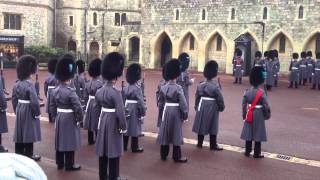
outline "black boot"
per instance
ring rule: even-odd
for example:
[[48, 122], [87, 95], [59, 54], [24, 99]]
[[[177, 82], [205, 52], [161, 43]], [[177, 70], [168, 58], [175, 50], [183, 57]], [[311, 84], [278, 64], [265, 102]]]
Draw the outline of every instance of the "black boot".
[[275, 80], [275, 87], [278, 87], [278, 80]]
[[310, 89], [315, 90], [316, 88], [316, 84], [313, 84], [312, 88]]
[[238, 78], [235, 78], [234, 84], [237, 84], [238, 82]]
[[298, 82], [295, 82], [295, 87], [297, 90], [298, 86]]
[[210, 135], [210, 150], [218, 151], [222, 151], [224, 149], [220, 147], [219, 147], [217, 143], [217, 136], [215, 135]]
[[250, 157], [250, 154], [252, 150], [252, 141], [246, 141], [245, 146], [245, 154], [243, 154], [247, 157]]
[[144, 149], [141, 147], [139, 147], [139, 141], [138, 137], [132, 137], [131, 140], [131, 148], [133, 153], [140, 153], [144, 152]]
[[67, 171], [77, 171], [81, 169], [81, 166], [77, 164], [74, 163], [74, 151], [67, 151], [69, 152], [65, 152], [65, 163], [66, 161], [65, 166], [66, 166], [65, 169]]
[[198, 148], [202, 148], [203, 147], [204, 135], [198, 135], [198, 142], [197, 146]]
[[15, 153], [20, 155], [24, 155], [24, 147], [23, 143], [15, 143]]
[[99, 179], [102, 180], [107, 180], [108, 176], [107, 172], [108, 168], [108, 158], [106, 157], [99, 157]]
[[182, 157], [181, 152], [181, 147], [179, 146], [173, 146], [173, 158], [174, 162], [179, 163], [185, 163], [189, 160], [185, 157]]
[[258, 158], [264, 158], [263, 154], [262, 156], [261, 153], [261, 142], [255, 142], [254, 155], [253, 157], [256, 158], [260, 159]]
[[120, 167], [120, 162], [119, 158], [110, 158], [109, 161], [109, 180], [125, 180], [125, 178], [123, 178], [119, 177], [120, 172], [119, 165]]
[[56, 160], [57, 168], [58, 170], [62, 170], [64, 168], [65, 164], [65, 158], [64, 160], [65, 156], [65, 153], [63, 152], [56, 151]]
[[303, 86], [305, 86], [307, 82], [307, 79], [303, 79]]
[[26, 143], [24, 144], [25, 148], [25, 156], [26, 156], [34, 160], [35, 161], [39, 161], [41, 160], [41, 156], [39, 155], [34, 155], [33, 152], [33, 143]]
[[166, 161], [167, 159], [167, 157], [169, 153], [169, 145], [161, 145], [160, 150], [160, 152], [161, 160]]
[[289, 87], [287, 88], [293, 88], [293, 82], [291, 80]]
[[93, 145], [95, 143], [94, 136], [94, 132], [89, 130], [88, 130], [88, 143], [89, 145]]
[[124, 150], [126, 153], [128, 144], [129, 138], [129, 136], [125, 136], [124, 134], [123, 139], [123, 144]]

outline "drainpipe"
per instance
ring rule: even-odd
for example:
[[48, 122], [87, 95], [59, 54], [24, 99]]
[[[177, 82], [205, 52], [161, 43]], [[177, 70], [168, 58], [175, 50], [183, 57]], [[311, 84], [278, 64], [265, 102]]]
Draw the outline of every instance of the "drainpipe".
[[54, 41], [54, 47], [58, 46], [57, 45], [56, 39], [57, 37], [57, 31], [56, 33], [57, 28], [56, 24], [57, 20], [57, 11], [56, 13], [57, 9], [57, 0], [54, 0], [54, 23], [53, 21], [54, 25], [53, 23], [54, 28], [53, 26], [54, 30], [53, 28], [54, 32], [54, 35], [53, 33], [54, 37], [53, 36], [54, 40], [53, 43]]
[[87, 21], [88, 7], [85, 8], [84, 17], [84, 50], [85, 62], [89, 63], [88, 62], [88, 58], [87, 43]]

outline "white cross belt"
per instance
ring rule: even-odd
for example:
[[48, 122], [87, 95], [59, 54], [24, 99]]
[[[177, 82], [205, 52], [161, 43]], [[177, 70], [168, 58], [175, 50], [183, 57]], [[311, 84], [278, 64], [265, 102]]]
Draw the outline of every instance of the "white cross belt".
[[201, 97], [198, 107], [198, 111], [202, 110], [201, 109], [201, 108], [203, 101], [215, 101], [216, 99], [208, 97]]
[[164, 109], [162, 115], [162, 121], [164, 121], [164, 117], [167, 107], [179, 107], [180, 106], [179, 103], [165, 103]]
[[90, 101], [95, 99], [95, 96], [92, 96], [90, 95], [87, 103], [86, 106], [85, 112], [87, 112], [89, 105]]
[[[257, 105], [256, 104], [255, 109], [260, 109], [264, 107], [261, 105]], [[253, 105], [250, 104], [247, 106], [251, 107]]]
[[100, 129], [101, 119], [103, 113], [115, 113], [116, 111], [116, 109], [111, 109], [102, 107], [101, 110], [99, 118], [98, 127], [98, 129]]

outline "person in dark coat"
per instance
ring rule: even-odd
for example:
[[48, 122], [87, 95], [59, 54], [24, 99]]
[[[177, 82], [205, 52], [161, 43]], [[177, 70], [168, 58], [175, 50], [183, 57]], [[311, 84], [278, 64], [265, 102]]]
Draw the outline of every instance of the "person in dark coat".
[[15, 153], [23, 155], [29, 157], [37, 161], [41, 160], [41, 156], [33, 154], [33, 143], [41, 141], [40, 116], [41, 113], [39, 99], [34, 86], [32, 79], [37, 70], [37, 61], [33, 56], [25, 55], [20, 58], [17, 64], [16, 68], [18, 79], [13, 88], [12, 95], [12, 101], [13, 109], [16, 115], [15, 129], [14, 131]]
[[58, 62], [58, 59], [54, 58], [53, 58], [49, 60], [48, 65], [48, 69], [49, 75], [46, 79], [44, 83], [44, 93], [47, 99], [46, 111], [48, 114], [49, 121], [50, 123], [54, 123], [54, 118], [53, 120], [50, 110], [49, 112], [49, 107], [51, 96], [51, 94], [52, 90], [56, 88], [56, 85], [57, 87], [59, 83], [58, 81], [55, 77], [54, 75], [57, 62]]
[[242, 57], [242, 52], [239, 48], [238, 50], [237, 48], [236, 55], [233, 60], [234, 70], [233, 68], [235, 79], [234, 85], [235, 83], [236, 85], [239, 81], [239, 84], [242, 84], [242, 78], [244, 71], [244, 61]]
[[139, 153], [143, 152], [143, 148], [139, 147], [139, 137], [142, 132], [142, 126], [146, 112], [146, 106], [144, 100], [143, 93], [142, 95], [142, 90], [138, 83], [141, 79], [141, 72], [142, 70], [140, 65], [133, 63], [128, 67], [126, 75], [126, 79], [129, 85], [125, 87], [123, 91], [125, 104], [125, 107], [127, 111], [127, 120], [128, 130], [126, 134], [124, 134], [124, 150], [127, 151], [127, 147], [130, 136], [131, 138], [131, 149], [133, 153]]
[[157, 123], [157, 127], [160, 128], [162, 120], [162, 113], [163, 109], [161, 109], [161, 107], [159, 105], [161, 87], [167, 84], [169, 80], [167, 79], [165, 71], [166, 67], [164, 64], [162, 71], [162, 77], [163, 79], [159, 82], [156, 93], [156, 98], [158, 110], [158, 116]]
[[184, 95], [185, 95], [188, 106], [189, 108], [189, 86], [190, 86], [194, 83], [194, 79], [189, 77], [191, 76], [190, 75], [188, 71], [189, 66], [190, 62], [190, 56], [186, 53], [182, 53], [181, 55], [180, 53], [179, 59], [181, 66], [181, 74], [177, 79], [177, 84], [181, 86], [183, 89]]
[[277, 87], [278, 86], [278, 82], [280, 73], [280, 63], [278, 50], [273, 50], [274, 54], [274, 58], [273, 60], [274, 64], [274, 68], [273, 72], [274, 76], [274, 87]]
[[254, 67], [251, 72], [250, 77], [250, 83], [252, 87], [246, 91], [243, 98], [242, 104], [243, 114], [242, 112], [244, 122], [243, 129], [241, 135], [241, 139], [245, 141], [245, 156], [249, 157], [252, 150], [252, 141], [256, 142], [255, 143], [254, 150], [254, 158], [261, 158], [265, 157], [261, 153], [261, 142], [267, 141], [267, 134], [265, 124], [265, 120], [269, 119], [271, 115], [270, 109], [265, 92], [259, 87], [264, 83], [265, 77], [265, 70], [261, 67]]
[[58, 170], [65, 168], [66, 171], [73, 171], [80, 170], [82, 166], [75, 164], [74, 159], [75, 151], [79, 150], [81, 145], [80, 124], [83, 119], [83, 113], [79, 97], [77, 95], [75, 89], [71, 87], [72, 80], [75, 74], [76, 70], [76, 66], [72, 57], [63, 56], [58, 62], [56, 69], [55, 75], [56, 79], [60, 81], [59, 86], [52, 91], [52, 99], [50, 102], [50, 111], [55, 119], [55, 139], [56, 161], [57, 166]]
[[182, 124], [188, 117], [188, 106], [183, 91], [182, 87], [176, 83], [176, 80], [181, 74], [180, 64], [178, 60], [174, 59], [166, 63], [166, 68], [165, 70], [166, 76], [169, 80], [167, 84], [161, 87], [159, 98], [159, 105], [160, 109], [163, 109], [162, 117], [162, 121], [157, 139], [157, 143], [161, 146], [160, 152], [162, 161], [165, 161], [169, 153], [169, 145], [173, 144], [173, 154], [172, 156], [174, 161], [179, 163], [183, 163], [187, 162], [187, 158], [181, 156], [181, 145], [184, 143], [183, 140]]
[[317, 86], [320, 91], [320, 53], [319, 51], [316, 55], [316, 60], [314, 64], [313, 79], [313, 85], [312, 89], [316, 89]]
[[84, 107], [85, 102], [84, 99], [83, 94], [85, 87], [85, 81], [84, 77], [85, 69], [85, 62], [83, 60], [79, 60], [76, 62], [77, 72], [74, 78], [73, 77], [72, 87], [76, 89], [76, 92], [79, 97], [82, 104]]
[[9, 151], [7, 149], [2, 146], [2, 135], [3, 133], [7, 133], [8, 132], [7, 115], [6, 116], [7, 108], [7, 102], [5, 97], [4, 90], [2, 83], [2, 81], [0, 81], [0, 146], [1, 148], [1, 145], [5, 152]]
[[[96, 153], [99, 158], [99, 174], [100, 180], [104, 180], [108, 177], [111, 180], [121, 180], [126, 179], [119, 177], [119, 173], [120, 159], [123, 153], [123, 135], [127, 130], [127, 126], [125, 114], [125, 110], [121, 91], [115, 88], [116, 83], [118, 78], [122, 76], [124, 67], [124, 57], [118, 53], [114, 52], [107, 55], [104, 59], [102, 63], [102, 76], [106, 81], [105, 85], [97, 91], [96, 96], [96, 100], [97, 104], [101, 110], [98, 126], [98, 132], [96, 144]], [[109, 177], [107, 171], [109, 168]]]
[[266, 63], [266, 70], [267, 74], [266, 81], [266, 89], [269, 91], [271, 91], [273, 86], [274, 86], [275, 79], [274, 75], [275, 71], [275, 64], [273, 60], [274, 60], [275, 56], [274, 51], [269, 51]]
[[299, 63], [298, 58], [299, 60], [299, 54], [297, 53], [293, 53], [292, 57], [293, 59], [290, 64], [289, 71], [290, 71], [289, 76], [289, 78], [290, 84], [288, 88], [293, 88], [294, 85], [296, 89], [297, 87], [298, 89], [299, 77]]
[[309, 83], [312, 83], [312, 75], [314, 70], [315, 62], [313, 58], [312, 60], [313, 53], [312, 55], [312, 51], [308, 51], [307, 54], [307, 78], [309, 81]]
[[205, 65], [204, 72], [204, 76], [206, 80], [198, 85], [196, 93], [196, 100], [195, 105], [196, 115], [192, 131], [198, 134], [198, 142], [197, 147], [202, 148], [203, 142], [205, 135], [210, 135], [210, 149], [212, 150], [219, 151], [224, 150], [218, 146], [217, 142], [217, 138], [219, 126], [219, 113], [224, 111], [225, 107], [224, 100], [218, 81], [214, 79], [217, 75], [218, 71], [218, 65], [216, 61], [210, 61]]
[[307, 82], [307, 58], [306, 60], [307, 55], [306, 52], [301, 52], [301, 60], [299, 62], [299, 85], [301, 85], [305, 86]]
[[99, 118], [100, 110], [95, 100], [95, 95], [98, 89], [99, 89], [103, 86], [103, 82], [100, 77], [101, 73], [101, 63], [102, 63], [101, 59], [95, 59], [90, 63], [88, 71], [89, 74], [92, 79], [87, 83], [86, 84], [84, 91], [84, 99], [86, 103], [86, 108], [85, 112], [86, 112], [84, 123], [84, 129], [88, 130], [88, 144], [91, 145], [95, 143], [96, 136], [98, 128], [98, 122]]

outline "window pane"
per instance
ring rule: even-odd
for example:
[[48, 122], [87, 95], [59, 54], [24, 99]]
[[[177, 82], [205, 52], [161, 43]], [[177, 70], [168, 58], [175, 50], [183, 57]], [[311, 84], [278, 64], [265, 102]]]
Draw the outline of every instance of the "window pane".
[[281, 35], [279, 43], [279, 52], [281, 53], [285, 53], [286, 51], [286, 37], [283, 35]]
[[96, 27], [97, 23], [98, 25], [97, 20], [97, 13], [94, 13], [93, 16], [93, 23]]
[[222, 38], [219, 34], [217, 37], [217, 40], [216, 51], [221, 51], [222, 49]]
[[180, 14], [179, 10], [176, 10], [176, 20], [179, 20], [180, 18]]
[[73, 26], [73, 16], [69, 16], [69, 25], [72, 26]]
[[268, 15], [268, 11], [266, 7], [265, 7], [263, 11], [263, 18], [264, 20], [267, 19]]
[[4, 29], [9, 29], [9, 16], [10, 15], [6, 14], [4, 16]]
[[123, 13], [121, 16], [121, 25], [124, 25], [126, 22], [126, 13]]
[[117, 13], [115, 15], [115, 26], [120, 26], [120, 15], [121, 14]]
[[16, 26], [15, 15], [10, 15], [10, 21], [9, 25], [10, 27], [8, 28], [12, 29], [16, 29]]
[[206, 10], [204, 8], [202, 11], [202, 20], [205, 20], [206, 18]]
[[231, 16], [231, 20], [234, 20], [235, 18], [235, 10], [236, 9], [232, 8]]
[[16, 15], [16, 28], [17, 30], [21, 30], [21, 15]]
[[304, 10], [302, 6], [300, 6], [299, 9], [299, 19], [303, 19], [304, 14]]

